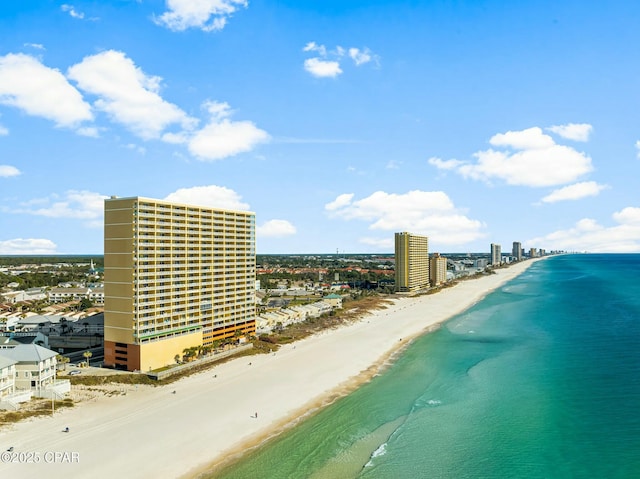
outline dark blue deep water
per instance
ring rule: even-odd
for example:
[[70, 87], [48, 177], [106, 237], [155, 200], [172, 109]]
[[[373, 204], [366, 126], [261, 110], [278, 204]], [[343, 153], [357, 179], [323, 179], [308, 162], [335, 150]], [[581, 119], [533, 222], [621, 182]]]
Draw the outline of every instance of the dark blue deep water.
[[500, 478], [640, 478], [640, 255], [560, 255], [533, 264], [527, 271], [433, 333], [416, 340], [389, 369], [369, 383], [251, 454], [228, 470], [212, 473], [215, 478], [329, 478], [333, 479]]

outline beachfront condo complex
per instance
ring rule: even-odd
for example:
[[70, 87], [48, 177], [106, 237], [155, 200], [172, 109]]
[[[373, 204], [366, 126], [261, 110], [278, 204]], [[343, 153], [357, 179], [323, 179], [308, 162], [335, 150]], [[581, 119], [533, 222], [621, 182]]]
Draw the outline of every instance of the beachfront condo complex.
[[396, 290], [400, 292], [412, 292], [427, 288], [429, 285], [429, 268], [428, 245], [428, 237], [411, 234], [407, 232], [395, 233], [395, 270]]
[[521, 261], [523, 258], [523, 250], [522, 246], [520, 242], [513, 242], [512, 251], [512, 256], [515, 261]]
[[436, 286], [446, 282], [447, 278], [447, 259], [439, 254], [440, 253], [436, 253], [430, 257], [429, 262], [429, 268], [430, 282], [431, 286]]
[[122, 369], [148, 371], [168, 365], [180, 359], [187, 348], [213, 345], [217, 341], [255, 333], [255, 214], [251, 212], [216, 209], [138, 197], [120, 198], [105, 199], [104, 240], [105, 286], [105, 313], [104, 338], [105, 364]]
[[490, 248], [491, 260], [491, 264], [493, 265], [497, 265], [499, 266], [502, 262], [501, 245], [497, 244], [491, 243]]

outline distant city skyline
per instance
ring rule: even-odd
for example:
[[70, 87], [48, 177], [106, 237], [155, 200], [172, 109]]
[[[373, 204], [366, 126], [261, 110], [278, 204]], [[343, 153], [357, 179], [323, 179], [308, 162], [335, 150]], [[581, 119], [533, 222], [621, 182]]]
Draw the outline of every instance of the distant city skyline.
[[256, 212], [256, 254], [394, 253], [394, 232], [406, 231], [429, 237], [430, 251], [443, 253], [486, 252], [492, 242], [508, 251], [516, 241], [525, 249], [607, 252], [640, 252], [640, 204], [636, 185], [640, 172], [640, 127], [637, 89], [640, 4], [623, 0], [605, 3], [563, 2], [391, 2], [196, 0], [92, 2], [31, 1], [6, 3], [0, 11], [0, 254], [103, 254], [104, 198], [137, 195], [200, 206]]

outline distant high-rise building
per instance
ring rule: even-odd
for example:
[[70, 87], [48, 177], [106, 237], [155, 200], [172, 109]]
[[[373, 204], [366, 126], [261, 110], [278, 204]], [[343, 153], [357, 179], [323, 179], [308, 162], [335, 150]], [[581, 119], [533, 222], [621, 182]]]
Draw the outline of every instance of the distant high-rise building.
[[491, 264], [494, 265], [499, 265], [502, 263], [501, 246], [497, 244], [492, 243], [491, 246]]
[[436, 286], [446, 282], [447, 264], [447, 259], [439, 254], [440, 253], [436, 253], [430, 257], [429, 262], [429, 268], [430, 282], [432, 286]]
[[255, 291], [256, 279], [255, 246], [255, 213], [214, 209], [138, 197], [124, 198], [113, 197], [105, 201], [104, 236], [105, 294], [104, 343], [105, 363], [120, 368], [146, 371], [167, 365], [181, 358], [186, 348], [213, 345], [215, 341], [255, 332]]
[[529, 254], [530, 258], [534, 258], [538, 256], [538, 252], [536, 248], [530, 248]]
[[513, 242], [512, 253], [512, 255], [516, 261], [521, 261], [522, 259], [523, 254], [523, 250], [520, 242]]
[[414, 235], [407, 232], [395, 233], [395, 270], [396, 290], [400, 292], [412, 292], [429, 287], [429, 267], [428, 244], [428, 237], [418, 235]]

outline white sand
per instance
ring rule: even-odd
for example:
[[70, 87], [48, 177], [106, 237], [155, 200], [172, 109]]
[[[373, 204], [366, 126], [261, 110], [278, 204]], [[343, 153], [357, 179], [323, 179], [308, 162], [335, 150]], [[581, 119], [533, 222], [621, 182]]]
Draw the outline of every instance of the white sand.
[[[100, 398], [57, 412], [54, 416], [20, 423], [0, 432], [0, 452], [12, 446], [20, 464], [0, 462], [0, 477], [12, 479], [42, 477], [50, 479], [76, 477], [157, 478], [192, 477], [215, 462], [228, 458], [280, 431], [305, 414], [352, 390], [373, 375], [384, 362], [410, 340], [477, 302], [485, 295], [521, 273], [535, 261], [530, 260], [499, 270], [495, 274], [467, 281], [432, 295], [397, 300], [387, 309], [374, 313], [351, 325], [319, 334], [291, 345], [284, 346], [275, 354], [239, 358], [167, 386], [151, 388], [129, 386], [126, 396]], [[61, 431], [67, 426], [71, 428], [69, 434]], [[69, 453], [58, 457], [53, 453]]]

